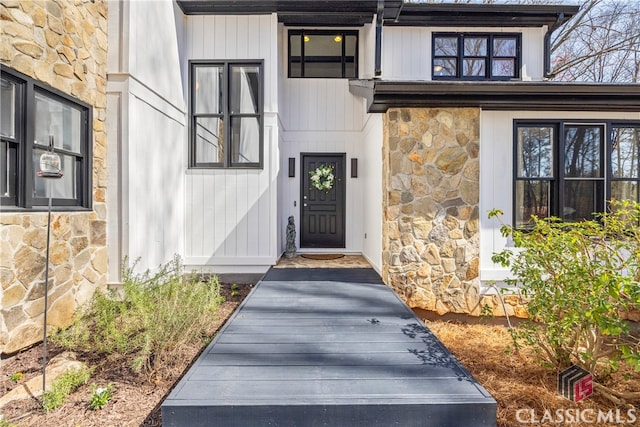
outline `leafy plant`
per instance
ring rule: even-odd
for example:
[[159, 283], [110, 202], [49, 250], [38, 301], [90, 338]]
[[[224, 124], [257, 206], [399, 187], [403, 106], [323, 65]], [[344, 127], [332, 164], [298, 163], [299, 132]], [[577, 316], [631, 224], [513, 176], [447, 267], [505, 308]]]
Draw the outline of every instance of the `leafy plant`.
[[[621, 318], [621, 314], [640, 308], [640, 204], [627, 201], [621, 202], [612, 201], [610, 212], [598, 215], [594, 220], [578, 222], [562, 222], [556, 218], [547, 219], [533, 218], [533, 228], [521, 231], [503, 223], [501, 230], [504, 237], [512, 236], [516, 247], [494, 254], [492, 260], [510, 269], [516, 279], [509, 282], [529, 300], [527, 308], [533, 321], [525, 322], [517, 335], [521, 342], [534, 346], [545, 363], [556, 369], [562, 369], [576, 362], [595, 374], [605, 374], [618, 368], [620, 362], [625, 362], [640, 372], [640, 342], [629, 331], [629, 324]], [[491, 211], [490, 218], [499, 216], [501, 211]]]
[[47, 412], [56, 409], [62, 405], [68, 396], [80, 386], [86, 383], [90, 377], [91, 371], [87, 368], [82, 368], [78, 369], [73, 369], [69, 370], [56, 379], [52, 384], [50, 389], [45, 391], [43, 395], [43, 409]]
[[106, 387], [97, 387], [96, 384], [92, 384], [92, 392], [91, 399], [89, 403], [89, 409], [96, 410], [103, 409], [113, 396], [114, 392], [114, 387], [112, 383], [108, 383]]
[[239, 295], [239, 285], [234, 283], [234, 284], [231, 285], [231, 290], [230, 295], [231, 297], [235, 297]]
[[67, 348], [107, 355], [134, 355], [131, 367], [134, 371], [149, 374], [160, 374], [155, 369], [165, 361], [171, 364], [172, 350], [177, 347], [202, 342], [208, 335], [208, 328], [217, 314], [217, 308], [222, 301], [219, 281], [215, 275], [203, 283], [194, 275], [185, 275], [180, 258], [176, 256], [172, 261], [160, 266], [156, 273], [134, 274], [133, 267], [125, 266], [123, 273], [123, 288], [120, 295], [115, 292], [108, 294], [97, 292], [91, 303], [70, 328], [57, 334], [53, 340]]
[[23, 377], [23, 373], [21, 372], [17, 372], [10, 375], [9, 376], [9, 380], [15, 383], [18, 383]]

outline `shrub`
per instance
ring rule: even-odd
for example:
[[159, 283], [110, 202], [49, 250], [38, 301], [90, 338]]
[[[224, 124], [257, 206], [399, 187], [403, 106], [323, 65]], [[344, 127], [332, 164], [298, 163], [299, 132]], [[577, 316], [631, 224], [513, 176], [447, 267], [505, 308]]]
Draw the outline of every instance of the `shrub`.
[[53, 382], [50, 389], [45, 391], [43, 395], [43, 409], [47, 412], [56, 409], [62, 405], [68, 396], [80, 386], [87, 382], [91, 374], [90, 370], [87, 368], [83, 368], [79, 369], [72, 369], [66, 372], [56, 379]]
[[172, 350], [182, 345], [201, 344], [206, 339], [209, 326], [215, 318], [221, 300], [219, 280], [214, 275], [205, 282], [201, 282], [193, 275], [184, 275], [181, 260], [177, 257], [170, 262], [160, 266], [157, 273], [152, 274], [148, 271], [142, 274], [135, 274], [132, 267], [126, 266], [123, 271], [123, 287], [121, 296], [114, 292], [107, 295], [97, 292], [88, 308], [80, 315], [72, 327], [57, 334], [53, 339], [64, 347], [108, 355], [134, 355], [131, 367], [137, 373], [155, 374], [157, 362], [171, 361]]
[[[621, 318], [621, 314], [640, 308], [640, 204], [626, 201], [611, 203], [611, 212], [598, 215], [594, 220], [579, 222], [562, 222], [557, 219], [533, 218], [533, 229], [519, 230], [504, 224], [500, 227], [504, 237], [512, 236], [516, 248], [494, 254], [493, 260], [509, 268], [516, 279], [509, 282], [528, 299], [528, 310], [533, 321], [526, 322], [519, 333], [520, 340], [535, 347], [544, 361], [553, 368], [562, 369], [574, 363], [579, 364], [596, 375], [616, 370], [621, 360], [640, 372], [640, 348], [637, 337], [629, 333], [629, 323]], [[500, 211], [491, 211], [490, 218], [499, 215]]]

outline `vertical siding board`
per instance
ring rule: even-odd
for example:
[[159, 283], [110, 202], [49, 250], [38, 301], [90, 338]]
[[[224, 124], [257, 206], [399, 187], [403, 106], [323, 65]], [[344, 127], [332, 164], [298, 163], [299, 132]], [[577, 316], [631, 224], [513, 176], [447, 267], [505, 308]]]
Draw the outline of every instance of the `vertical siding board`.
[[272, 153], [274, 141], [272, 141], [272, 129], [269, 127], [265, 127], [265, 165], [269, 165], [262, 173], [258, 184], [259, 188], [259, 196], [258, 200], [260, 221], [258, 225], [258, 231], [256, 234], [258, 237], [259, 256], [268, 256], [272, 254], [272, 247], [276, 243], [271, 238], [271, 229], [276, 226], [275, 222], [276, 218], [271, 216], [271, 209], [272, 189], [277, 189], [277, 176], [275, 172], [271, 174], [270, 170], [273, 165], [273, 157]]
[[[249, 49], [248, 34], [251, 30], [255, 31], [256, 27], [252, 25], [251, 27], [249, 24], [249, 18], [246, 16], [238, 16], [236, 20], [237, 23], [236, 28], [236, 51], [240, 57], [245, 58], [253, 58], [249, 53]], [[251, 21], [255, 21], [252, 18]]]
[[236, 253], [239, 255], [247, 255], [249, 244], [248, 240], [250, 234], [259, 224], [249, 224], [247, 216], [248, 214], [248, 190], [249, 182], [255, 180], [256, 175], [245, 170], [237, 172], [236, 179], [237, 177], [235, 190], [236, 190], [235, 200], [236, 208]]
[[192, 29], [192, 36], [191, 43], [193, 47], [193, 50], [191, 58], [196, 59], [202, 59], [204, 56], [204, 17], [200, 16], [195, 16], [191, 19]]
[[238, 235], [237, 230], [238, 216], [237, 207], [235, 201], [237, 197], [237, 177], [238, 171], [233, 170], [226, 172], [225, 198], [225, 227], [227, 235], [225, 241], [225, 253], [227, 256], [234, 257], [238, 255], [237, 250], [237, 239]]
[[259, 183], [262, 179], [264, 172], [261, 172], [259, 175], [253, 176], [246, 190], [247, 204], [248, 202], [246, 217], [249, 230], [249, 234], [247, 237], [247, 255], [251, 257], [257, 256], [259, 254], [258, 247], [258, 241], [257, 237], [259, 237], [258, 229], [263, 226], [260, 220], [260, 215], [258, 203], [259, 191]]
[[201, 254], [203, 249], [202, 244], [202, 230], [204, 225], [203, 220], [203, 212], [201, 203], [203, 195], [203, 178], [200, 172], [188, 177], [190, 182], [191, 192], [191, 198], [192, 202], [191, 209], [186, 209], [191, 220], [189, 226], [191, 230], [190, 239], [192, 242], [192, 253]]
[[215, 171], [215, 175], [213, 177], [213, 183], [206, 190], [215, 194], [215, 216], [213, 220], [215, 225], [215, 249], [214, 256], [225, 256], [225, 242], [227, 237], [226, 222], [226, 214], [227, 212], [225, 200], [226, 176], [222, 171]]
[[227, 25], [226, 38], [226, 54], [225, 59], [237, 59], [242, 57], [239, 53], [237, 49], [238, 24], [236, 16], [226, 16], [225, 19]]
[[205, 40], [204, 42], [210, 45], [212, 50], [211, 55], [212, 59], [223, 59], [226, 57], [225, 46], [225, 41], [226, 23], [224, 17], [218, 16], [208, 17], [214, 32], [213, 39], [211, 40]]
[[204, 176], [204, 171], [202, 174], [203, 181], [201, 195], [201, 202], [203, 207], [202, 212], [203, 231], [199, 237], [202, 241], [202, 255], [209, 256], [215, 252], [215, 238], [216, 232], [214, 223], [215, 215], [215, 208], [216, 196], [215, 191], [209, 191], [213, 181], [213, 177], [210, 175]]
[[211, 25], [212, 17], [204, 17], [203, 22], [204, 28], [202, 37], [201, 42], [203, 49], [202, 59], [214, 59], [215, 57], [216, 36], [215, 32], [217, 27], [215, 25]]

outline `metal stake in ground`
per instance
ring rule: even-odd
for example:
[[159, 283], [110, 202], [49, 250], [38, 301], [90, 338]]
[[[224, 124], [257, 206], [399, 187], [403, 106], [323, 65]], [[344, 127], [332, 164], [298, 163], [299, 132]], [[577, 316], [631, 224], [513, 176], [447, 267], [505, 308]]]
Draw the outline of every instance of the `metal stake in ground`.
[[39, 177], [47, 179], [48, 211], [47, 229], [45, 274], [44, 293], [43, 346], [43, 359], [42, 376], [43, 380], [42, 387], [43, 405], [44, 403], [44, 395], [46, 388], [47, 341], [47, 317], [48, 297], [49, 263], [50, 231], [51, 225], [52, 195], [52, 179], [57, 179], [62, 178], [63, 174], [61, 167], [61, 160], [59, 155], [54, 152], [54, 138], [51, 134], [49, 137], [49, 150], [41, 155], [40, 160], [40, 171], [36, 172]]

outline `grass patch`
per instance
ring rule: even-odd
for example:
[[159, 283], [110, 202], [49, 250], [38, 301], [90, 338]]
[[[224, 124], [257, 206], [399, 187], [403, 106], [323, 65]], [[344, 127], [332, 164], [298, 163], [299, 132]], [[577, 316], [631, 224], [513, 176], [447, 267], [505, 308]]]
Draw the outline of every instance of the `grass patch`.
[[130, 367], [134, 372], [163, 377], [164, 373], [159, 371], [158, 367], [172, 365], [173, 354], [175, 349], [185, 345], [202, 344], [208, 337], [219, 306], [223, 300], [220, 291], [220, 283], [215, 275], [205, 282], [201, 281], [194, 275], [185, 275], [180, 259], [176, 257], [170, 262], [160, 267], [157, 273], [134, 274], [133, 267], [126, 267], [123, 272], [123, 288], [120, 294], [113, 292], [106, 294], [97, 291], [91, 303], [70, 328], [59, 332], [51, 339], [68, 349], [85, 351], [103, 355], [128, 356], [131, 360]]
[[48, 412], [58, 408], [64, 403], [68, 396], [80, 386], [86, 383], [91, 375], [91, 371], [87, 368], [83, 368], [79, 369], [73, 369], [68, 371], [63, 374], [52, 383], [50, 390], [45, 391], [43, 395], [43, 409]]

